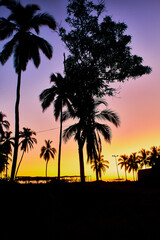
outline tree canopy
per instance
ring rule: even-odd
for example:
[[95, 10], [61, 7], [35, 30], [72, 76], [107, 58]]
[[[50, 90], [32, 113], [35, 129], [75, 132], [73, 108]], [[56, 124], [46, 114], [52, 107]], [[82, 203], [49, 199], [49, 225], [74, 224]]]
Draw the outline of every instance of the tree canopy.
[[110, 16], [103, 17], [102, 13], [104, 12], [105, 8], [104, 1], [102, 1], [98, 4], [94, 4], [92, 1], [84, 0], [69, 0], [69, 3], [67, 7], [67, 11], [68, 17], [64, 20], [69, 24], [70, 30], [68, 31], [62, 27], [59, 28], [59, 33], [63, 42], [64, 42], [69, 51], [69, 55], [65, 62], [65, 70], [67, 74], [72, 80], [73, 83], [76, 82], [76, 89], [72, 89], [76, 91], [78, 83], [82, 91], [87, 91], [94, 95], [101, 96], [106, 94], [113, 95], [115, 89], [110, 87], [110, 83], [116, 81], [122, 82], [130, 78], [135, 78], [151, 72], [151, 68], [147, 66], [142, 66], [143, 58], [136, 55], [132, 55], [130, 46], [131, 40], [131, 36], [126, 34], [127, 26], [125, 23], [121, 22], [115, 23]]

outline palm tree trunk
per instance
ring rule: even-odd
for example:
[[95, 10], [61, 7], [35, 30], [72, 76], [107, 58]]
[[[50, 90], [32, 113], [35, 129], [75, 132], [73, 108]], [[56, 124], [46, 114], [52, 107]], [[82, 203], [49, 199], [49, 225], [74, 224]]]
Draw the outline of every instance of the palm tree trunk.
[[46, 184], [47, 182], [47, 170], [48, 160], [46, 160]]
[[126, 182], [127, 180], [127, 172], [126, 163], [125, 165], [125, 172]]
[[11, 181], [13, 181], [15, 176], [16, 166], [18, 154], [18, 150], [19, 136], [19, 109], [20, 97], [20, 93], [21, 77], [21, 70], [19, 70], [18, 75], [17, 90], [16, 95], [15, 112], [15, 140], [14, 151], [12, 167], [11, 176]]
[[83, 150], [82, 144], [80, 140], [78, 140], [78, 148], [79, 156], [80, 170], [81, 183], [85, 183], [85, 179], [84, 166]]
[[15, 174], [15, 178], [17, 176], [19, 168], [23, 158], [25, 150], [24, 149], [19, 163]]
[[133, 179], [135, 182], [134, 172], [134, 168], [133, 171]]
[[62, 136], [62, 103], [61, 105], [60, 120], [60, 129], [59, 142], [59, 146], [58, 161], [58, 180], [60, 180], [60, 168], [61, 154], [61, 150]]
[[8, 176], [7, 172], [8, 168], [7, 167], [8, 159], [8, 155], [7, 153], [7, 157], [6, 168], [6, 181], [7, 179], [7, 174]]
[[96, 174], [96, 180], [98, 183], [99, 179], [98, 172], [97, 162], [95, 158], [95, 162]]

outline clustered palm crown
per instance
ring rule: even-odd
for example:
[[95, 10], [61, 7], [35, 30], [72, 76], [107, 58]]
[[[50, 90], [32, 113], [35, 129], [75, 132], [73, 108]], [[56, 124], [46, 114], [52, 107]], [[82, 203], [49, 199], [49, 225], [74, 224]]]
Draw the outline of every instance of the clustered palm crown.
[[[39, 34], [39, 27], [43, 25], [47, 25], [51, 29], [55, 30], [56, 26], [56, 22], [52, 16], [46, 13], [40, 13], [36, 14], [36, 12], [40, 10], [39, 6], [34, 4], [29, 4], [24, 7], [20, 2], [13, 1], [9, 0], [4, 1], [2, 0], [0, 4], [6, 6], [12, 13], [6, 18], [0, 18], [0, 40], [5, 40], [13, 35], [13, 38], [9, 42], [5, 44], [3, 50], [0, 54], [0, 61], [4, 65], [13, 52], [14, 56], [14, 66], [17, 73], [21, 68], [25, 72], [28, 61], [32, 59], [36, 67], [38, 67], [40, 63], [40, 58], [39, 49], [51, 60], [52, 54], [52, 46], [45, 40], [37, 35]], [[32, 30], [35, 30], [36, 34], [34, 34]]]

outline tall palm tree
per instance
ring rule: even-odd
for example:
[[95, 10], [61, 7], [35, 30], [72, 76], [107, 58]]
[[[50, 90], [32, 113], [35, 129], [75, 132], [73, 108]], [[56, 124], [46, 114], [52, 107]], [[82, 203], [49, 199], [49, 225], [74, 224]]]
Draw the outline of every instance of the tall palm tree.
[[[81, 181], [84, 182], [85, 180], [84, 175], [84, 171], [83, 150], [84, 144], [86, 141], [87, 158], [89, 162], [89, 160], [91, 161], [97, 159], [97, 155], [98, 145], [99, 134], [103, 134], [102, 135], [107, 142], [110, 142], [111, 138], [111, 130], [109, 126], [96, 121], [96, 119], [102, 120], [109, 121], [118, 127], [120, 123], [119, 117], [118, 117], [116, 113], [108, 109], [99, 112], [97, 108], [101, 104], [108, 105], [105, 101], [97, 99], [95, 100], [94, 98], [87, 96], [87, 98], [83, 100], [78, 100], [80, 104], [75, 108], [75, 112], [73, 116], [71, 113], [70, 117], [76, 118], [75, 117], [79, 118], [79, 122], [71, 126], [64, 130], [63, 137], [66, 143], [74, 134], [75, 138], [75, 139], [78, 143], [79, 153], [80, 169]], [[96, 175], [98, 181], [98, 172]]]
[[94, 160], [91, 166], [91, 168], [94, 170], [92, 171], [96, 171], [97, 168], [98, 170], [98, 175], [101, 180], [102, 178], [102, 172], [104, 173], [106, 172], [106, 168], [109, 168], [109, 162], [108, 160], [104, 160], [104, 155], [98, 155], [97, 158], [96, 163], [97, 163], [96, 165]]
[[128, 155], [124, 154], [125, 155], [120, 155], [120, 158], [118, 160], [119, 163], [117, 164], [121, 166], [121, 170], [124, 166], [125, 172], [125, 177], [127, 182], [127, 175], [128, 161], [129, 157], [128, 159]]
[[30, 130], [32, 129], [26, 128], [24, 126], [23, 131], [20, 131], [19, 135], [19, 139], [21, 139], [22, 137], [22, 139], [19, 144], [20, 146], [21, 144], [22, 155], [17, 168], [15, 176], [16, 177], [18, 173], [19, 168], [21, 164], [24, 154], [27, 150], [28, 153], [29, 149], [32, 149], [35, 142], [36, 145], [37, 143], [37, 141], [35, 137], [32, 137], [33, 135], [36, 136], [36, 132], [32, 131]]
[[149, 151], [142, 148], [138, 153], [141, 154], [137, 157], [139, 158], [141, 169], [144, 165], [146, 169], [147, 166], [149, 166], [149, 161], [148, 157], [149, 155]]
[[[11, 180], [14, 180], [15, 173], [18, 153], [19, 133], [19, 112], [20, 94], [21, 76], [21, 72], [26, 70], [27, 65], [28, 61], [32, 59], [35, 66], [38, 68], [40, 61], [40, 56], [39, 49], [43, 52], [48, 59], [51, 59], [52, 55], [52, 47], [47, 41], [42, 38], [38, 36], [40, 26], [47, 26], [53, 30], [55, 30], [56, 26], [56, 22], [52, 16], [46, 13], [40, 13], [36, 14], [37, 11], [40, 10], [39, 6], [34, 4], [29, 4], [24, 7], [21, 3], [13, 0], [0, 1], [0, 5], [6, 6], [11, 12], [8, 18], [0, 18], [0, 40], [4, 40], [13, 35], [13, 38], [9, 42], [5, 44], [3, 49], [0, 55], [0, 62], [4, 65], [12, 54], [13, 52], [14, 58], [14, 67], [16, 72], [18, 76], [17, 85], [16, 99], [15, 108], [15, 143], [13, 160], [11, 176]], [[36, 34], [32, 33], [35, 29]]]
[[139, 159], [136, 152], [135, 152], [131, 154], [130, 155], [128, 159], [128, 165], [127, 169], [129, 173], [132, 171], [133, 171], [133, 179], [135, 182], [135, 177], [134, 173], [137, 172], [138, 169]]
[[40, 155], [40, 159], [42, 156], [46, 162], [46, 183], [47, 181], [47, 168], [48, 162], [50, 159], [51, 158], [55, 159], [54, 158], [56, 153], [56, 149], [52, 147], [51, 146], [52, 141], [50, 140], [45, 140], [45, 146], [42, 146]]
[[61, 152], [62, 134], [62, 110], [63, 106], [67, 105], [69, 109], [70, 107], [70, 102], [68, 98], [67, 90], [68, 86], [67, 84], [67, 80], [64, 76], [64, 79], [60, 73], [57, 73], [57, 75], [53, 74], [52, 74], [50, 78], [52, 83], [53, 83], [52, 87], [44, 90], [40, 95], [40, 101], [42, 101], [42, 104], [41, 104], [43, 111], [47, 109], [53, 102], [54, 104], [54, 114], [56, 121], [60, 118], [60, 126], [59, 143], [58, 162], [58, 179], [60, 179], [60, 170]]
[[9, 131], [10, 123], [6, 120], [3, 119], [7, 116], [1, 112], [0, 113], [0, 138], [1, 140], [4, 136], [4, 129], [3, 129], [4, 127], [7, 131], [8, 129]]
[[9, 160], [12, 159], [8, 156], [11, 155], [12, 155], [12, 147], [14, 147], [14, 139], [15, 138], [11, 137], [12, 132], [10, 131], [4, 133], [4, 138], [0, 141], [1, 143], [1, 147], [3, 151], [4, 154], [5, 152], [6, 158], [6, 179], [7, 177], [7, 173], [8, 167], [7, 167], [9, 163], [8, 159]]

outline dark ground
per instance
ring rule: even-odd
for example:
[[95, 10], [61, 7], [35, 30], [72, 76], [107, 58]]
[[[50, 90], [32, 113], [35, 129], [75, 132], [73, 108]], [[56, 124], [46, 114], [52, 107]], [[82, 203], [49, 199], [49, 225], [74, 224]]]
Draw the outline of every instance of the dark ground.
[[136, 182], [120, 182], [110, 183], [100, 182], [99, 186], [94, 183], [87, 183], [85, 187], [78, 183], [48, 184], [27, 184], [23, 185], [17, 184], [0, 184], [0, 201], [1, 212], [0, 216], [1, 228], [0, 239], [30, 239], [42, 239], [46, 240], [55, 239], [114, 239], [118, 240], [125, 239], [143, 239], [160, 240], [160, 185], [146, 185]]

